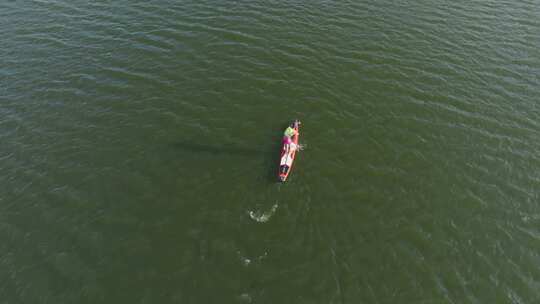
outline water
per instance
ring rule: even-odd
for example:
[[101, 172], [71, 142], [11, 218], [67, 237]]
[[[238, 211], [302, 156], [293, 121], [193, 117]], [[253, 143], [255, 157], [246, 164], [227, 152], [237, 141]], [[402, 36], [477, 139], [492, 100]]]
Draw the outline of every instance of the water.
[[[0, 12], [0, 303], [540, 303], [540, 142], [540, 93], [540, 11], [536, 1], [90, 1], [3, 1]], [[294, 117], [303, 120], [301, 142], [308, 147], [299, 154], [289, 180], [284, 184], [276, 183], [280, 133]]]

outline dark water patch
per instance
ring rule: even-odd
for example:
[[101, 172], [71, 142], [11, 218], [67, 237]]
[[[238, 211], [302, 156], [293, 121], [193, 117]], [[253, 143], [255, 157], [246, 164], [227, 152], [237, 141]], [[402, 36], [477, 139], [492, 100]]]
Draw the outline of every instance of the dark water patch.
[[236, 156], [243, 157], [259, 157], [263, 155], [267, 152], [263, 149], [252, 148], [248, 147], [244, 147], [232, 144], [219, 145], [207, 144], [191, 142], [177, 142], [171, 145], [174, 147], [181, 150], [195, 153], [199, 154], [218, 155]]

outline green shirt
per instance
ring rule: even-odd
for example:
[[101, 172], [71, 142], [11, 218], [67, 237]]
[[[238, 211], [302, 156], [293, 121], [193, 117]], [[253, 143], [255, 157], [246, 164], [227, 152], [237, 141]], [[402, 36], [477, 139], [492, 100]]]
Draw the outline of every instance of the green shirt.
[[289, 127], [285, 130], [284, 135], [290, 137], [291, 137], [295, 134], [296, 130], [294, 128], [290, 127]]

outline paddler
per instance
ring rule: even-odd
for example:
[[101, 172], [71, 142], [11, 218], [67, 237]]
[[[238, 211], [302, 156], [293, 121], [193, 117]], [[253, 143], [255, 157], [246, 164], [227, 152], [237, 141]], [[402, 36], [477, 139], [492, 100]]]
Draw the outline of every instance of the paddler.
[[292, 125], [285, 130], [283, 140], [283, 144], [288, 145], [291, 151], [295, 150], [297, 147], [297, 146], [292, 140], [292, 138], [293, 136], [298, 134], [298, 131], [292, 127], [294, 126]]

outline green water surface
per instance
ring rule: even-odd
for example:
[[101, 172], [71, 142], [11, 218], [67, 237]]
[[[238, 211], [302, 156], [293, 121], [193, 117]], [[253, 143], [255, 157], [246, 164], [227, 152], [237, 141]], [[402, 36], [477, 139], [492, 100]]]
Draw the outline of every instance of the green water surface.
[[[540, 303], [540, 53], [540, 9], [537, 1], [321, 1], [290, 0], [108, 1], [4, 1], [0, 8], [0, 303], [457, 303]], [[287, 183], [277, 183], [280, 137], [285, 126], [296, 117], [303, 122], [300, 142], [307, 147], [298, 156]]]

